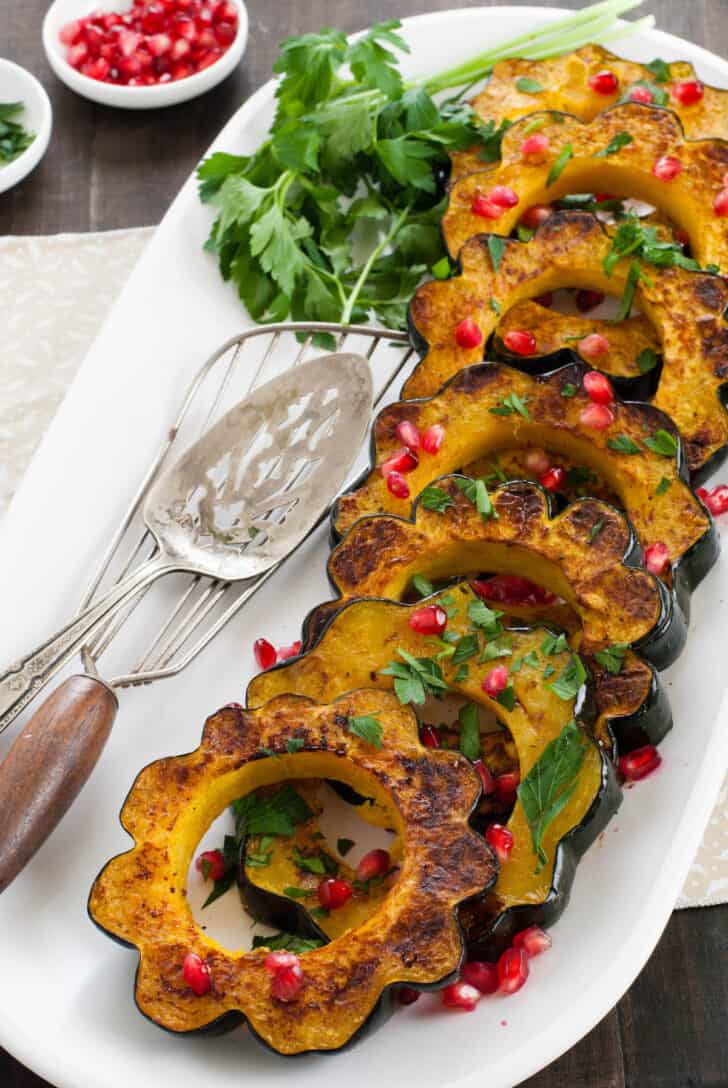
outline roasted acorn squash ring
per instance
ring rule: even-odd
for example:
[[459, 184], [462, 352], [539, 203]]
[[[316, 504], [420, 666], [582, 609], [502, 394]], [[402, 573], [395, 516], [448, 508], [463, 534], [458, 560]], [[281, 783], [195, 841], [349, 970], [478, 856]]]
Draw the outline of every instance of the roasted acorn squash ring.
[[[550, 862], [537, 874], [524, 811], [517, 802], [507, 824], [514, 836], [514, 848], [489, 897], [488, 911], [465, 907], [470, 923], [467, 942], [482, 944], [490, 930], [511, 933], [530, 924], [553, 924], [567, 902], [577, 860], [601, 832], [619, 804], [620, 794], [605, 755], [590, 748], [576, 789], [564, 810], [547, 829], [544, 844]], [[399, 646], [415, 656], [429, 656], [437, 652], [409, 627], [408, 618], [415, 606], [379, 600], [356, 600], [345, 606], [332, 620], [313, 648], [303, 655], [256, 676], [248, 686], [246, 704], [258, 707], [280, 693], [291, 692], [320, 701], [368, 683], [391, 689], [393, 680], [380, 672], [395, 656]], [[442, 658], [443, 677], [455, 693], [492, 711], [510, 732], [518, 752], [522, 779], [549, 744], [574, 715], [574, 700], [562, 700], [547, 688], [541, 675], [548, 664], [557, 676], [570, 661], [568, 650], [545, 657], [541, 651], [546, 629], [509, 630], [513, 642], [512, 655], [501, 659], [505, 665], [519, 657], [524, 663], [511, 677], [517, 701], [512, 711], [482, 691], [481, 681], [493, 663], [481, 665], [471, 658], [468, 678], [457, 680], [457, 668]], [[265, 890], [275, 896], [267, 906], [267, 918], [273, 924], [298, 931], [302, 922], [306, 935], [327, 936], [325, 922], [318, 927], [308, 913], [301, 919], [301, 901], [281, 903], [267, 871], [255, 869], [245, 874], [259, 909], [266, 910]], [[426, 599], [429, 604], [445, 599], [450, 612], [447, 630], [462, 636], [471, 630], [466, 608], [478, 598], [467, 585], [460, 585]], [[581, 723], [593, 725], [594, 700], [587, 697], [579, 713]], [[539, 657], [538, 666], [530, 665], [525, 659], [530, 651]], [[335, 935], [341, 931], [339, 918], [335, 920]], [[516, 920], [501, 917], [516, 911]]]
[[434, 482], [450, 499], [442, 513], [424, 508], [421, 495], [414, 504], [412, 520], [390, 515], [377, 515], [360, 519], [330, 555], [327, 573], [341, 601], [362, 597], [402, 598], [416, 573], [432, 581], [484, 571], [522, 575], [563, 598], [578, 613], [581, 621], [580, 650], [589, 655], [614, 643], [625, 643], [661, 670], [675, 660], [684, 646], [687, 631], [684, 617], [666, 586], [649, 573], [630, 565], [639, 558], [639, 547], [632, 527], [621, 512], [601, 500], [583, 498], [569, 505], [562, 513], [552, 517], [551, 497], [538, 485], [526, 480], [503, 484], [489, 494], [496, 516], [483, 519], [458, 485], [460, 477], [451, 476]]
[[[648, 404], [613, 402], [614, 425], [607, 431], [596, 431], [581, 424], [579, 415], [590, 402], [582, 384], [587, 368], [577, 363], [542, 377], [528, 375], [501, 364], [488, 363], [464, 369], [429, 400], [403, 401], [389, 405], [380, 412], [373, 427], [372, 469], [359, 486], [339, 499], [332, 518], [336, 532], [343, 536], [360, 517], [383, 513], [409, 515], [411, 502], [392, 495], [379, 468], [401, 444], [396, 433], [397, 424], [408, 419], [423, 431], [436, 423], [445, 427], [445, 439], [439, 452], [431, 456], [421, 451], [418, 465], [406, 476], [413, 496], [421, 492], [433, 477], [461, 470], [475, 459], [494, 454], [498, 449], [530, 445], [566, 455], [595, 472], [619, 498], [644, 548], [658, 540], [666, 545], [672, 564], [672, 585], [682, 609], [687, 612], [690, 594], [717, 558], [719, 543], [713, 522], [686, 482], [687, 474], [677, 433], [670, 419]], [[645, 447], [644, 440], [659, 430], [674, 435], [678, 443], [677, 456], [664, 456]], [[641, 452], [629, 455], [610, 449], [606, 442], [616, 435], [628, 437]], [[528, 419], [515, 410], [503, 415], [503, 402], [514, 393], [522, 400]]]
[[[482, 360], [485, 344], [499, 321], [490, 300], [504, 313], [522, 300], [562, 286], [582, 286], [622, 295], [631, 263], [629, 258], [618, 263], [608, 278], [602, 263], [610, 248], [610, 239], [596, 219], [587, 213], [569, 211], [550, 216], [528, 243], [507, 239], [496, 271], [493, 266], [486, 234], [473, 237], [460, 253], [461, 274], [450, 280], [427, 282], [416, 291], [409, 310], [411, 335], [422, 358], [403, 388], [403, 399], [432, 396], [446, 381], [465, 366]], [[652, 265], [644, 267], [650, 283], [639, 282], [634, 298], [659, 332], [664, 363], [653, 404], [671, 418], [682, 434], [694, 483], [725, 456], [728, 439], [728, 417], [724, 405], [728, 358], [728, 325], [723, 317], [728, 301], [728, 286], [720, 276]], [[476, 348], [461, 348], [456, 341], [456, 327], [465, 317], [476, 321], [484, 341]], [[522, 359], [522, 369], [539, 370], [539, 360], [531, 356]]]
[[[698, 140], [707, 138], [728, 139], [728, 91], [703, 84], [704, 93], [701, 101], [683, 106], [671, 92], [673, 82], [693, 81], [697, 78], [691, 64], [685, 60], [668, 63], [670, 82], [659, 80], [648, 66], [622, 59], [598, 45], [589, 44], [569, 54], [542, 60], [515, 58], [497, 62], [485, 87], [471, 102], [474, 111], [485, 121], [492, 121], [497, 125], [506, 120], [514, 121], [537, 110], [551, 110], [573, 114], [583, 121], [590, 121], [605, 109], [617, 104], [636, 83], [647, 83], [658, 90], [670, 93], [669, 108], [679, 115], [687, 139]], [[483, 170], [486, 165], [478, 156], [478, 149], [453, 153], [452, 178]], [[613, 72], [620, 84], [613, 95], [594, 92], [588, 80], [604, 70]], [[531, 93], [519, 89], [518, 82], [524, 78], [542, 87], [541, 92]]]
[[[469, 828], [468, 819], [480, 793], [478, 776], [460, 753], [426, 749], [419, 741], [416, 716], [390, 693], [359, 690], [327, 706], [313, 706], [308, 700], [285, 696], [254, 712], [226, 707], [207, 721], [200, 747], [190, 754], [156, 761], [140, 772], [122, 810], [122, 822], [135, 841], [133, 849], [110, 860], [95, 882], [89, 902], [90, 916], [105, 932], [140, 951], [135, 997], [142, 1014], [174, 1033], [231, 1028], [245, 1019], [258, 1039], [281, 1054], [336, 1050], [351, 1041], [370, 1021], [385, 991], [399, 983], [427, 988], [446, 984], [460, 968], [464, 947], [457, 914], [460, 904], [490, 887], [497, 867], [487, 843]], [[293, 778], [336, 778], [389, 806], [403, 845], [403, 867], [397, 887], [373, 917], [340, 940], [302, 956], [305, 984], [295, 1001], [286, 1004], [271, 996], [271, 981], [264, 966], [265, 951], [229, 952], [208, 936], [193, 920], [184, 891], [188, 868], [197, 843], [211, 821], [235, 799], [257, 788]], [[188, 952], [200, 954], [210, 968], [212, 987], [205, 996], [196, 997], [184, 982], [182, 964]], [[348, 731], [349, 717], [375, 715], [383, 728], [380, 750]], [[294, 735], [305, 742], [301, 750], [289, 755], [286, 742]], [[260, 754], [263, 746], [277, 754], [278, 759]]]
[[[689, 236], [693, 257], [704, 266], [713, 264], [728, 271], [728, 220], [713, 213], [713, 199], [724, 186], [723, 178], [728, 168], [728, 143], [721, 140], [686, 141], [679, 118], [667, 110], [656, 110], [637, 103], [626, 103], [607, 110], [589, 124], [567, 114], [535, 114], [521, 119], [508, 130], [502, 141], [500, 163], [481, 174], [471, 174], [453, 186], [442, 226], [447, 249], [455, 257], [467, 239], [487, 229], [506, 236], [511, 233], [527, 209], [537, 204], [550, 203], [572, 193], [608, 192], [618, 196], [638, 198], [656, 207]], [[520, 197], [515, 207], [505, 208], [497, 220], [486, 220], [472, 211], [473, 198], [497, 185], [506, 185]], [[543, 155], [524, 157], [520, 147], [535, 124], [539, 124], [538, 133], [550, 141]], [[666, 156], [677, 160], [683, 169], [670, 181], [659, 180], [652, 171], [656, 162]], [[556, 179], [549, 183], [553, 167], [564, 148], [573, 152]], [[603, 152], [622, 136], [632, 141], [607, 154]]]

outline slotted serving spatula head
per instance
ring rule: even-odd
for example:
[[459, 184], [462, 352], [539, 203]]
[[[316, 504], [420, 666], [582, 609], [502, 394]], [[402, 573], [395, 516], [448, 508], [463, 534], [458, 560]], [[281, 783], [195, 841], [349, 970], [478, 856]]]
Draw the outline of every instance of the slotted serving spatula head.
[[373, 391], [371, 368], [365, 356], [349, 353], [327, 354], [293, 369], [257, 389], [229, 411], [152, 484], [144, 506], [144, 519], [166, 556], [183, 567], [228, 582], [257, 577], [281, 560], [309, 533], [342, 486], [366, 435], [372, 411]]

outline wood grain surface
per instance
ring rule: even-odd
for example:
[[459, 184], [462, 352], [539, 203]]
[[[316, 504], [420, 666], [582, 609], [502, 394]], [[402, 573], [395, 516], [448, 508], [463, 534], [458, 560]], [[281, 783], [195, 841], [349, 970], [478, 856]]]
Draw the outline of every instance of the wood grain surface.
[[[239, 104], [268, 78], [279, 39], [332, 23], [350, 32], [381, 18], [452, 8], [455, 0], [341, 0], [248, 0], [251, 27], [248, 51], [240, 70], [202, 99], [161, 112], [126, 113], [94, 105], [76, 96], [55, 80], [44, 61], [40, 40], [40, 23], [48, 5], [46, 0], [0, 0], [0, 53], [31, 69], [49, 89], [55, 113], [55, 130], [50, 150], [38, 170], [17, 188], [0, 197], [0, 234], [31, 234], [112, 229], [156, 223], [206, 147]], [[628, 994], [594, 1031], [563, 1057], [527, 1083], [534, 1088], [728, 1088], [728, 905], [675, 913], [656, 951]], [[725, 55], [728, 51], [728, 0], [648, 0], [644, 9], [654, 11], [660, 27]], [[5, 1088], [44, 1088], [44, 1083], [0, 1050], [0, 1087]], [[581, 0], [557, 0], [563, 7], [582, 8]]]

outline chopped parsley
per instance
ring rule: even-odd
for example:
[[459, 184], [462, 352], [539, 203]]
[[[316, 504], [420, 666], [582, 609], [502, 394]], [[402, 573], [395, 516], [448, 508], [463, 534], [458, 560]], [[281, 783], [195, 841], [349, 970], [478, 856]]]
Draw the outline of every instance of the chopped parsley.
[[550, 170], [547, 179], [547, 188], [555, 183], [561, 176], [568, 163], [573, 157], [573, 147], [571, 142], [567, 142], [561, 149]]
[[474, 504], [478, 512], [484, 520], [497, 517], [497, 513], [488, 493], [485, 481], [481, 479], [472, 479], [468, 477], [455, 477], [456, 485], [469, 501]]
[[557, 679], [547, 686], [562, 700], [570, 700], [575, 698], [587, 678], [586, 670], [578, 654], [572, 653], [571, 660], [561, 673]]
[[470, 633], [463, 636], [459, 639], [456, 645], [451, 659], [454, 666], [460, 664], [473, 656], [478, 652], [479, 646], [479, 642], [477, 634]]
[[654, 350], [650, 348], [645, 348], [637, 354], [636, 363], [639, 370], [640, 374], [646, 374], [655, 368], [658, 363], [658, 357]]
[[652, 97], [652, 104], [659, 106], [667, 106], [669, 103], [669, 94], [664, 90], [649, 80], [637, 80], [628, 87], [625, 93], [620, 100], [619, 104], [625, 103], [631, 101], [630, 92], [635, 88], [643, 88], [649, 91]]
[[479, 659], [480, 664], [502, 657], [509, 656], [512, 654], [512, 636], [505, 634], [491, 639], [484, 645], [483, 650]]
[[610, 156], [619, 152], [624, 147], [633, 143], [633, 137], [628, 133], [623, 131], [616, 134], [607, 146], [602, 150], [595, 153], [593, 157], [600, 158]]
[[500, 401], [498, 405], [489, 409], [490, 413], [495, 415], [506, 416], [516, 413], [520, 414], [524, 419], [530, 419], [530, 415], [526, 405], [527, 398], [521, 398], [515, 393], [511, 393]]
[[434, 587], [425, 577], [419, 574], [415, 574], [412, 579], [412, 584], [421, 597], [426, 597], [430, 595], [434, 592]]
[[658, 83], [668, 82], [672, 79], [669, 64], [660, 58], [656, 58], [644, 66], [652, 73]]
[[376, 717], [369, 715], [353, 716], [348, 718], [348, 728], [349, 732], [376, 749], [382, 749], [383, 728], [381, 724]]
[[560, 396], [566, 398], [572, 398], [576, 395], [577, 389], [573, 383], [567, 382], [561, 385]]
[[530, 95], [537, 95], [542, 93], [545, 89], [543, 85], [536, 80], [528, 77], [519, 77], [516, 81], [515, 86], [518, 91]]
[[568, 645], [565, 633], [562, 632], [558, 634], [548, 634], [544, 639], [541, 645], [541, 651], [544, 655], [549, 656], [563, 652], [568, 649]]
[[590, 528], [589, 535], [589, 543], [592, 543], [596, 538], [602, 531], [605, 523], [604, 520], [599, 520]]
[[497, 701], [509, 711], [513, 711], [515, 707], [516, 699], [514, 688], [512, 684], [510, 684], [496, 695]]
[[474, 761], [480, 758], [481, 751], [480, 730], [478, 707], [472, 703], [468, 703], [461, 708], [458, 715], [459, 729], [459, 749], [467, 759]]
[[659, 482], [655, 490], [655, 495], [660, 496], [666, 492], [671, 486], [673, 481], [668, 478], [663, 476]]
[[614, 644], [601, 651], [595, 652], [594, 656], [596, 661], [606, 669], [610, 674], [617, 675], [621, 672], [625, 656], [630, 644]]
[[645, 446], [658, 455], [669, 458], [674, 458], [678, 450], [678, 445], [677, 441], [673, 435], [664, 429], [658, 429], [653, 435], [644, 439]]
[[618, 437], [607, 439], [607, 446], [614, 451], [630, 455], [636, 455], [641, 453], [640, 447], [628, 436], [622, 433]]
[[451, 265], [448, 257], [444, 257], [432, 265], [430, 271], [435, 278], [441, 280], [445, 280], [449, 278], [451, 273]]
[[487, 239], [487, 245], [494, 271], [498, 272], [506, 245], [506, 239], [500, 235], [490, 234]]
[[500, 305], [495, 297], [491, 296], [489, 300], [489, 305], [491, 309], [497, 316], [501, 316], [501, 309]]
[[288, 951], [300, 955], [323, 946], [327, 942], [320, 938], [305, 938], [285, 932], [280, 932], [269, 936], [259, 935], [252, 938], [252, 949], [266, 948], [272, 951]]
[[398, 648], [397, 652], [403, 660], [390, 662], [388, 666], [381, 670], [381, 675], [394, 676], [394, 690], [401, 704], [423, 705], [426, 701], [427, 695], [439, 695], [450, 689], [444, 679], [441, 667], [438, 662], [430, 658], [415, 658], [402, 648]]
[[441, 488], [433, 485], [428, 485], [423, 491], [419, 498], [419, 505], [425, 509], [441, 513], [450, 507], [454, 505], [454, 501], [448, 492]]
[[239, 840], [246, 835], [278, 835], [291, 836], [296, 825], [310, 818], [313, 814], [301, 795], [287, 782], [273, 793], [265, 796], [252, 793], [233, 802], [232, 809], [236, 823], [236, 833]]
[[29, 132], [15, 119], [26, 109], [22, 102], [0, 103], [0, 167], [9, 164], [21, 155], [33, 143], [35, 136]]

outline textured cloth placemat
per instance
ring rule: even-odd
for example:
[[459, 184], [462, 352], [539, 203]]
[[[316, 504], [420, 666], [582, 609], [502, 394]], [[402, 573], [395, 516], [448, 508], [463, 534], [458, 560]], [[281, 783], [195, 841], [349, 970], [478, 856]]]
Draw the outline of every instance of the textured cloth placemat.
[[[3, 300], [3, 335], [0, 341], [0, 520], [37, 446], [104, 319], [151, 234], [153, 227], [97, 234], [0, 239], [0, 296]], [[677, 908], [715, 905], [728, 901], [728, 782], [727, 778], [678, 902]]]

